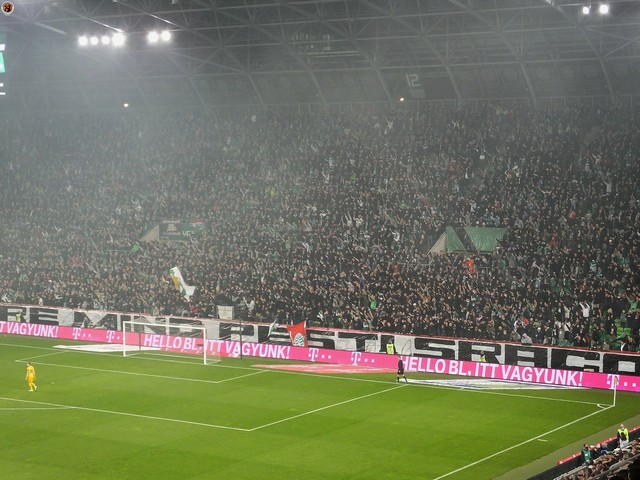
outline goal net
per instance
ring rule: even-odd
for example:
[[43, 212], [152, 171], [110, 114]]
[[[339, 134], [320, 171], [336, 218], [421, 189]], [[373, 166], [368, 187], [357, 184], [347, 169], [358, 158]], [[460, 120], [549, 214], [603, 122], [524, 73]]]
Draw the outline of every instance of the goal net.
[[219, 341], [208, 340], [206, 327], [201, 325], [169, 323], [157, 323], [151, 322], [147, 319], [140, 319], [136, 320], [122, 321], [122, 352], [125, 357], [147, 352], [155, 353], [189, 355], [199, 356], [205, 365], [220, 362]]

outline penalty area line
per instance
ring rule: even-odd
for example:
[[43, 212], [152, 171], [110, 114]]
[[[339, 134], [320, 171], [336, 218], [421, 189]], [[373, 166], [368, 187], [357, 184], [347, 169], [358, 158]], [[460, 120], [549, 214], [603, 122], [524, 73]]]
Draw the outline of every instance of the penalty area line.
[[218, 384], [226, 382], [233, 381], [250, 376], [259, 375], [267, 372], [265, 371], [256, 371], [258, 372], [254, 372], [229, 378], [228, 379], [220, 380], [216, 381]]
[[534, 441], [536, 441], [550, 434], [582, 421], [590, 417], [604, 412], [609, 409], [615, 407], [611, 405], [603, 409], [600, 409], [587, 415], [572, 421], [553, 429], [531, 438], [512, 446], [487, 456], [477, 461], [471, 463], [433, 479], [434, 480], [439, 480], [450, 476], [484, 462], [498, 456], [525, 445]]
[[14, 408], [10, 407], [5, 407], [7, 408], [0, 407], [0, 412], [7, 411], [40, 411], [44, 410], [48, 411], [55, 410], [66, 410], [70, 407], [61, 406], [57, 406], [35, 407], [30, 407], [24, 406], [26, 407], [18, 407]]
[[66, 352], [52, 352], [50, 353], [43, 354], [41, 355], [33, 356], [22, 359], [16, 359], [15, 362], [25, 363], [28, 361], [33, 361], [31, 360], [47, 357], [58, 355], [65, 353]]
[[375, 392], [328, 405], [282, 419], [255, 427], [246, 430], [252, 432], [262, 429], [309, 415], [332, 408], [377, 395], [401, 388], [405, 385], [403, 384], [399, 385], [394, 385], [394, 387], [389, 388]]
[[146, 415], [124, 412], [69, 405], [65, 405], [45, 402], [33, 401], [12, 398], [4, 397], [0, 397], [0, 400], [12, 401], [17, 402], [45, 406], [51, 408], [55, 407], [67, 410], [76, 410], [114, 415], [131, 417], [143, 419], [199, 426], [211, 428], [222, 429], [237, 431], [252, 431], [250, 429], [221, 425], [185, 420], [170, 418]]
[[[50, 363], [38, 362], [38, 365], [81, 370], [116, 374], [134, 376], [156, 378], [167, 380], [172, 380], [210, 384], [216, 384], [247, 376], [243, 375], [229, 379], [221, 380], [211, 380], [191, 378], [171, 376], [136, 372], [117, 370], [78, 366], [74, 365], [69, 365]], [[255, 372], [259, 374], [263, 372]]]

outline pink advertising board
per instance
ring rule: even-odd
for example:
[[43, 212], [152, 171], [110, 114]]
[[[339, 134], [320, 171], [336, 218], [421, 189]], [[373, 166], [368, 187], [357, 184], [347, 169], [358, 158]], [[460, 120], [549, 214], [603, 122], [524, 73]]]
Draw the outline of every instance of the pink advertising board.
[[[625, 391], [640, 392], [640, 377], [629, 375], [619, 375], [580, 371], [539, 368], [531, 366], [519, 366], [444, 359], [420, 356], [402, 356], [406, 372], [419, 372], [555, 385], [605, 389], [615, 389]], [[208, 340], [207, 349], [209, 354], [218, 354], [223, 357], [237, 357], [241, 356], [336, 364], [396, 370], [398, 356], [375, 353], [300, 347], [278, 344], [256, 343], [241, 343], [237, 341]], [[7, 334], [114, 344], [123, 344], [123, 332], [119, 331], [12, 322], [0, 322], [0, 334]], [[197, 339], [189, 337], [168, 336], [144, 333], [126, 333], [131, 339], [127, 338], [127, 343], [137, 343], [139, 338], [144, 347], [159, 350], [197, 355], [202, 353], [202, 346]]]

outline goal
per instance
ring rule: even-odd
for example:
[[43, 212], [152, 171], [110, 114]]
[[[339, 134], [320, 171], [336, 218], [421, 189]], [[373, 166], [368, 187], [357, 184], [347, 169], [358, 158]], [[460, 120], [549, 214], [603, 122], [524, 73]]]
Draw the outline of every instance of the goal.
[[220, 362], [219, 342], [207, 339], [207, 330], [205, 326], [173, 323], [157, 323], [151, 322], [147, 319], [122, 321], [122, 352], [124, 357], [140, 354], [146, 352], [150, 352], [199, 356], [205, 365]]

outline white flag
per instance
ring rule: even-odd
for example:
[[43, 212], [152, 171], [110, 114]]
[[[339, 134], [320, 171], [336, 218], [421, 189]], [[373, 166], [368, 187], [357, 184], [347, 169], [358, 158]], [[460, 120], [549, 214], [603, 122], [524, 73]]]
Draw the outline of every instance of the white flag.
[[186, 284], [178, 267], [174, 267], [169, 270], [170, 276], [176, 288], [185, 299], [188, 303], [190, 301], [190, 297], [194, 294], [195, 288], [194, 286], [190, 286]]
[[272, 324], [270, 324], [268, 332], [268, 338], [274, 332], [278, 325], [277, 322], [277, 320], [274, 320]]

